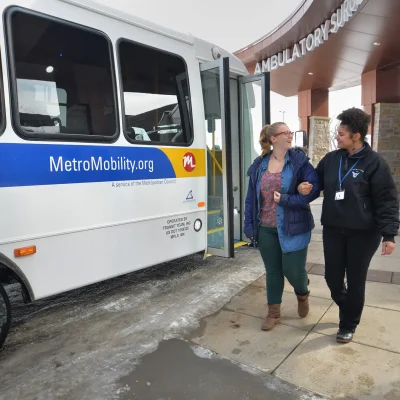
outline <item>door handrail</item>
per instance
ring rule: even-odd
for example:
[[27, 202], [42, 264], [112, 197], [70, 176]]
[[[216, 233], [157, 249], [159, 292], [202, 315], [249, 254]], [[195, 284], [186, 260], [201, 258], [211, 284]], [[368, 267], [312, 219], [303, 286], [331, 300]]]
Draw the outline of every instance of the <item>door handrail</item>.
[[207, 149], [213, 160], [214, 161], [218, 168], [222, 175], [223, 171], [222, 168], [215, 156], [216, 155], [212, 153], [211, 149], [207, 146]]

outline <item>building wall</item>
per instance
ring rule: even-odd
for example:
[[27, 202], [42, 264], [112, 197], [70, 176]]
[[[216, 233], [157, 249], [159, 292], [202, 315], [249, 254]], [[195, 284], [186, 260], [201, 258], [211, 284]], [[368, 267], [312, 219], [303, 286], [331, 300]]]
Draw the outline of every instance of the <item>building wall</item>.
[[391, 170], [399, 192], [400, 194], [400, 104], [390, 103], [381, 103], [375, 105], [375, 113], [373, 135], [373, 149], [381, 154], [388, 163]]

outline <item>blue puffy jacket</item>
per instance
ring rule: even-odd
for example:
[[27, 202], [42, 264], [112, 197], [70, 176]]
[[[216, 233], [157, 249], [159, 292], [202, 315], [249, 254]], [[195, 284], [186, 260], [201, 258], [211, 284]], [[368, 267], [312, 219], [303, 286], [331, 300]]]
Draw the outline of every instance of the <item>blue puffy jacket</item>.
[[[289, 160], [293, 171], [293, 176], [287, 193], [281, 193], [281, 202], [278, 204], [284, 208], [284, 234], [288, 236], [300, 235], [312, 231], [315, 226], [309, 203], [319, 197], [320, 193], [320, 187], [318, 175], [306, 156], [302, 150], [295, 148], [288, 151]], [[264, 157], [258, 157], [253, 163], [248, 170], [249, 182], [248, 190], [245, 202], [245, 210], [244, 233], [248, 238], [252, 238], [256, 244], [259, 222], [259, 216], [260, 212], [257, 197], [257, 184], [259, 177], [260, 168]], [[301, 195], [297, 190], [299, 184], [306, 181], [314, 185], [310, 194], [306, 196]]]

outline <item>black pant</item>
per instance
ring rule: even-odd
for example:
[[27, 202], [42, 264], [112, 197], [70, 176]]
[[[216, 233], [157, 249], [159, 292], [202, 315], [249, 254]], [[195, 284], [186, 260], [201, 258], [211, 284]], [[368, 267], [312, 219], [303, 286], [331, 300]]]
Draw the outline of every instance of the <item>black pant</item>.
[[[350, 329], [353, 333], [360, 322], [364, 305], [365, 297], [365, 288], [368, 269], [372, 258], [378, 248], [381, 241], [381, 236], [379, 232], [367, 232], [342, 229], [331, 229], [323, 227], [323, 239], [325, 263], [325, 277], [328, 286], [331, 292], [331, 297], [339, 307], [340, 328]], [[344, 282], [345, 272], [347, 277], [347, 289]]]

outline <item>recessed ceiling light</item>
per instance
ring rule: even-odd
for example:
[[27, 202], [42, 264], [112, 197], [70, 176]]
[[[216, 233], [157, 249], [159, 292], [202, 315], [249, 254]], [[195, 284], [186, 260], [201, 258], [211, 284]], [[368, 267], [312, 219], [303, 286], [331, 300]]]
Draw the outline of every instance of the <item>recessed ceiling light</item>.
[[313, 73], [311, 72], [307, 73], [310, 75], [313, 75]]
[[48, 73], [52, 73], [54, 71], [54, 67], [53, 66], [49, 66], [46, 68], [46, 72]]
[[380, 42], [374, 42], [373, 45], [376, 46], [380, 46]]

